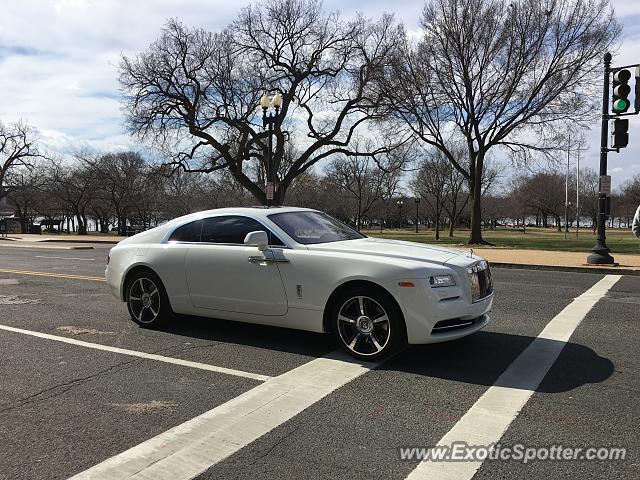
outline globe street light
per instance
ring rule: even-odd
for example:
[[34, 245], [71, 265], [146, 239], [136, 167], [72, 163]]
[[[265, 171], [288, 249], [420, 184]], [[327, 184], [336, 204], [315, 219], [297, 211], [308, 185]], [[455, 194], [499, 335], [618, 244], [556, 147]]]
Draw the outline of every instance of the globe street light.
[[419, 216], [419, 211], [420, 197], [415, 197], [416, 213], [415, 222], [415, 226], [416, 234], [419, 233], [419, 226], [418, 222]]
[[399, 214], [399, 228], [401, 228], [402, 224], [402, 207], [404, 203], [403, 200], [398, 200], [396, 203], [398, 207]]
[[[268, 133], [268, 143], [266, 159], [266, 192], [267, 206], [270, 206], [274, 198], [275, 188], [275, 170], [272, 165], [273, 139], [274, 127], [278, 119], [283, 101], [282, 96], [279, 92], [275, 92], [272, 96], [265, 92], [260, 99], [260, 105], [263, 110], [263, 128], [266, 128]], [[268, 111], [271, 106], [274, 111]]]

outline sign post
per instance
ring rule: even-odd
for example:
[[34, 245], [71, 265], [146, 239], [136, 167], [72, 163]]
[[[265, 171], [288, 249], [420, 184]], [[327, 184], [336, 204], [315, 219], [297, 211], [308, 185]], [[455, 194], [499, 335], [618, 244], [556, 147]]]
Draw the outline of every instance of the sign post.
[[274, 198], [274, 183], [272, 182], [267, 182], [266, 187], [266, 194], [267, 200], [272, 201]]

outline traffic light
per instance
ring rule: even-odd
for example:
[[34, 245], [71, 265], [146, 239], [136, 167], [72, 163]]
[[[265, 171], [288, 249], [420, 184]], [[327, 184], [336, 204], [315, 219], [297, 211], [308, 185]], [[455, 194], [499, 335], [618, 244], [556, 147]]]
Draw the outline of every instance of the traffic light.
[[640, 65], [638, 65], [635, 69], [635, 90], [634, 107], [636, 112], [640, 111]]
[[625, 148], [628, 144], [628, 127], [629, 123], [628, 119], [616, 119], [612, 121], [611, 144], [611, 148]]
[[624, 69], [616, 71], [613, 75], [613, 98], [612, 109], [613, 113], [618, 114], [626, 112], [630, 106], [630, 101], [628, 97], [631, 91], [628, 83], [631, 77], [631, 71]]

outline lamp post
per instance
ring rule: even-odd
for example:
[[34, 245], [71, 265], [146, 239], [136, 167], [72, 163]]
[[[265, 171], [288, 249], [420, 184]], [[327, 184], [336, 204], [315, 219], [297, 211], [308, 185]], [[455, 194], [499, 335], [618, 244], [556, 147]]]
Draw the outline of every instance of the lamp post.
[[415, 223], [415, 228], [416, 234], [419, 233], [419, 225], [418, 221], [419, 217], [419, 211], [420, 197], [415, 197], [416, 212]]
[[[266, 155], [266, 163], [265, 167], [266, 173], [266, 198], [268, 208], [272, 204], [275, 194], [275, 185], [276, 173], [272, 163], [273, 147], [273, 140], [274, 126], [278, 120], [283, 99], [279, 91], [270, 96], [266, 91], [260, 99], [260, 105], [263, 110], [263, 128], [266, 128], [268, 133], [268, 143]], [[269, 111], [271, 106], [274, 111]]]
[[398, 212], [399, 218], [399, 228], [401, 228], [402, 224], [402, 207], [404, 203], [403, 200], [399, 200], [395, 203], [397, 204], [399, 213]]
[[566, 240], [569, 231], [568, 220], [568, 210], [570, 205], [569, 198], [569, 186], [568, 188], [569, 180], [570, 158], [570, 148], [571, 144], [570, 143], [571, 139], [570, 134], [568, 138], [567, 157], [567, 165], [565, 183], [565, 210], [564, 214], [565, 218], [564, 219], [565, 223], [564, 234], [564, 239]]

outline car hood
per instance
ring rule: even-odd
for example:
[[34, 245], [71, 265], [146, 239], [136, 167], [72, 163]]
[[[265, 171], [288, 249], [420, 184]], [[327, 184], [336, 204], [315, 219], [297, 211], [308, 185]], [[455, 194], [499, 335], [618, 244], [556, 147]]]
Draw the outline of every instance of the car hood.
[[475, 255], [471, 257], [470, 252], [466, 251], [420, 243], [376, 238], [365, 238], [361, 239], [335, 242], [307, 245], [308, 250], [313, 251], [340, 252], [344, 253], [368, 255], [439, 264], [453, 263], [457, 265], [476, 263], [481, 258]]

